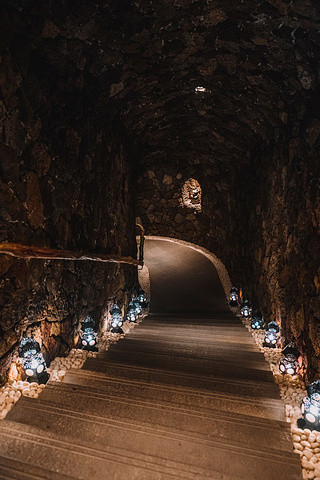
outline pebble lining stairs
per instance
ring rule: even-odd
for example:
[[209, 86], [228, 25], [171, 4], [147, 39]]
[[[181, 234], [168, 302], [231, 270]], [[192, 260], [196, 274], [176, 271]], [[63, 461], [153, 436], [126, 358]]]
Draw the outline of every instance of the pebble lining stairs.
[[283, 404], [279, 397], [279, 391], [263, 357], [239, 319], [230, 313], [216, 315], [188, 316], [150, 315], [126, 337], [95, 358], [88, 359], [82, 370], [69, 370], [62, 383], [50, 382], [38, 399], [23, 397], [0, 424], [0, 480], [62, 480], [72, 479], [95, 480], [169, 480], [177, 479], [200, 480], [298, 480], [302, 478], [299, 458], [293, 451], [289, 428], [285, 420]]

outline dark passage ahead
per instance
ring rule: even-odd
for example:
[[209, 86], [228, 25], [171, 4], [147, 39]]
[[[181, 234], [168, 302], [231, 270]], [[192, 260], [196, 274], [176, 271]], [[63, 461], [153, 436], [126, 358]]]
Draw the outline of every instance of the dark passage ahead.
[[151, 313], [199, 313], [228, 312], [227, 300], [217, 272], [213, 264], [203, 255], [192, 248], [164, 240], [147, 239], [145, 245], [145, 264], [149, 268], [151, 292]]

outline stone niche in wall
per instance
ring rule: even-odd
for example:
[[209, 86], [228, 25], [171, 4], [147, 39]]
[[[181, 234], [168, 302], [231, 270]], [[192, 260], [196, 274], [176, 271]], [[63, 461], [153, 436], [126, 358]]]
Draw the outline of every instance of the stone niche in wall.
[[182, 189], [182, 196], [180, 200], [181, 205], [186, 207], [197, 212], [197, 211], [201, 212], [201, 187], [198, 181], [192, 178], [190, 178], [184, 182]]
[[141, 219], [142, 223], [147, 235], [156, 235], [172, 237], [191, 242], [205, 246], [202, 205], [202, 194], [200, 183], [189, 175], [185, 175], [177, 169], [171, 168], [169, 169], [164, 166], [159, 168], [146, 170], [138, 180], [138, 187], [136, 197], [136, 213]]

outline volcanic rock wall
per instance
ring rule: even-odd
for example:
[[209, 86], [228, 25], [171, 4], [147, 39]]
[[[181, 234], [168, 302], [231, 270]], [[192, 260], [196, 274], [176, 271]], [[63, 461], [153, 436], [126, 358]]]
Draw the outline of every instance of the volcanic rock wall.
[[[135, 257], [136, 252], [134, 215], [130, 181], [131, 173], [121, 133], [109, 117], [102, 115], [99, 109], [100, 90], [95, 85], [95, 78], [84, 71], [84, 60], [75, 41], [65, 50], [53, 41], [57, 32], [52, 22], [45, 23], [41, 36], [34, 38], [34, 31], [28, 23], [29, 19], [13, 15], [8, 26], [4, 18], [2, 28], [7, 32], [7, 42], [1, 45], [2, 57], [0, 70], [1, 108], [0, 187], [0, 242], [14, 242], [26, 245], [129, 256]], [[40, 342], [47, 361], [68, 351], [74, 344], [74, 338], [80, 322], [90, 313], [98, 324], [113, 298], [125, 303], [137, 280], [135, 267], [87, 262], [26, 260], [0, 255], [0, 384], [4, 379], [23, 333], [30, 334]], [[93, 90], [87, 86], [92, 81]]]
[[267, 152], [260, 152], [252, 162], [244, 180], [250, 187], [250, 202], [247, 197], [245, 211], [251, 204], [251, 212], [247, 224], [247, 236], [242, 236], [244, 259], [243, 281], [248, 293], [262, 305], [266, 317], [276, 319], [281, 324], [284, 341], [294, 340], [304, 354], [304, 364], [309, 380], [319, 379], [320, 345], [320, 286], [319, 282], [320, 248], [320, 165], [319, 160], [320, 120], [313, 119], [304, 133], [300, 131], [300, 138], [293, 137], [285, 144]]

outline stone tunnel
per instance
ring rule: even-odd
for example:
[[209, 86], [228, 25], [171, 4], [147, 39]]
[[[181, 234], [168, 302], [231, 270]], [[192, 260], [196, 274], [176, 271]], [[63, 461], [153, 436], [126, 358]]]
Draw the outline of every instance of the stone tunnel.
[[[292, 422], [293, 448], [289, 440], [290, 420], [298, 413], [305, 388], [320, 379], [320, 8], [317, 0], [173, 0], [49, 0], [4, 0], [0, 7], [0, 132], [0, 409], [9, 410], [9, 388], [27, 381], [18, 353], [24, 336], [36, 341], [49, 370], [58, 358], [67, 358], [78, 349], [82, 322], [89, 316], [102, 340], [107, 338], [112, 306], [118, 304], [124, 316], [141, 283], [150, 298], [150, 313], [115, 345], [110, 342], [84, 363], [81, 375], [70, 370], [57, 386], [53, 375], [37, 400], [23, 396], [0, 423], [0, 478], [61, 480], [67, 478], [164, 480], [173, 478], [225, 480], [320, 479], [320, 427], [304, 429]], [[94, 454], [79, 450], [87, 460], [63, 473], [58, 464], [35, 463], [31, 454], [24, 467], [25, 442], [40, 431], [49, 443], [40, 456], [50, 456], [50, 438], [58, 452], [61, 432], [50, 430], [55, 421], [44, 416], [58, 399], [71, 405], [72, 388], [81, 388], [81, 395], [93, 388], [97, 410], [108, 416], [98, 401], [99, 395], [134, 396], [136, 405], [151, 405], [160, 395], [158, 408], [165, 410], [168, 425], [156, 416], [148, 428], [156, 428], [154, 436], [147, 432], [147, 419], [127, 406], [127, 418], [137, 433], [137, 452], [132, 441], [113, 424], [115, 442], [107, 440], [108, 462], [94, 467]], [[253, 311], [259, 310], [266, 324], [275, 321], [279, 330], [277, 352], [292, 342], [299, 353], [299, 377], [291, 382], [286, 376], [287, 392], [297, 387], [296, 400], [288, 400], [285, 410], [262, 352], [272, 362], [262, 345], [257, 346], [239, 318], [241, 303], [249, 298]], [[179, 430], [194, 425], [183, 417], [195, 418], [202, 394], [214, 425], [220, 410], [234, 417], [241, 414], [241, 434], [224, 425], [209, 439], [205, 425], [194, 427], [194, 444]], [[240, 445], [247, 442], [273, 452], [263, 460], [273, 466], [267, 475], [261, 455], [255, 464]], [[264, 428], [279, 432], [267, 441], [257, 436], [258, 416]], [[238, 287], [238, 307], [230, 310], [227, 296], [232, 286]], [[66, 435], [73, 436], [80, 425], [67, 420]], [[150, 396], [135, 396], [134, 381], [143, 391], [149, 384]], [[122, 444], [126, 453], [121, 464], [112, 455]], [[226, 451], [235, 452], [235, 470], [229, 468]], [[88, 427], [81, 424], [94, 446], [100, 443]], [[92, 415], [80, 398], [78, 415]], [[29, 418], [39, 415], [39, 423], [26, 425], [22, 412]], [[232, 347], [240, 362], [232, 368], [229, 356]], [[232, 395], [232, 384], [237, 398], [220, 403], [222, 396]], [[143, 233], [145, 238], [143, 259], [138, 260]], [[74, 467], [79, 452], [72, 451], [69, 458]], [[172, 388], [172, 407], [163, 391]], [[170, 453], [178, 451], [179, 434], [183, 445], [176, 459]], [[250, 396], [250, 412], [241, 408]], [[226, 450], [220, 456], [217, 437]], [[161, 385], [158, 394], [153, 393], [154, 384]], [[285, 383], [274, 375], [281, 389]]]

